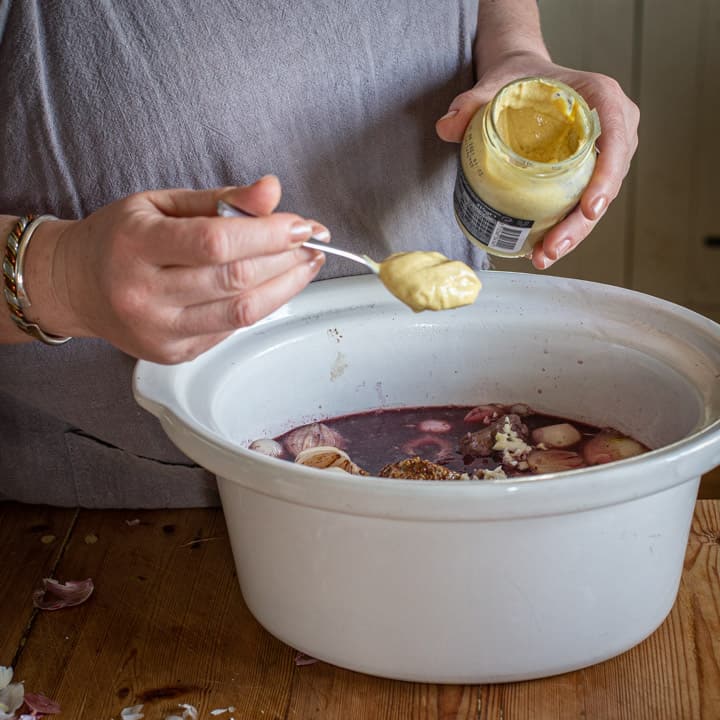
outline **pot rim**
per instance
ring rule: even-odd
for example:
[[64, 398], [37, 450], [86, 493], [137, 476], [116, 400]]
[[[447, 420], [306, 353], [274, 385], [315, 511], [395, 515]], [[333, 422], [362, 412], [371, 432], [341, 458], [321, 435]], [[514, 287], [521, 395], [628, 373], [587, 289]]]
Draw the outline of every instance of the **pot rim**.
[[[221, 494], [229, 483], [279, 499], [320, 509], [378, 517], [444, 520], [506, 519], [582, 511], [637, 499], [691, 481], [698, 481], [701, 475], [720, 463], [720, 417], [684, 438], [639, 456], [602, 465], [517, 479], [446, 481], [418, 481], [332, 473], [259, 454], [228, 441], [211, 429], [199, 425], [174, 399], [173, 375], [185, 365], [165, 366], [139, 360], [133, 375], [133, 390], [137, 403], [158, 417], [168, 436], [180, 449], [220, 478]], [[692, 324], [720, 346], [720, 325], [689, 309], [643, 293], [587, 281], [505, 272], [501, 273], [505, 282], [522, 282], [534, 286], [576, 286], [646, 302]], [[300, 316], [318, 313], [312, 299], [330, 284], [342, 284], [360, 289], [378, 282], [370, 275], [315, 282], [293, 301]], [[244, 333], [292, 319], [287, 307], [239, 333]], [[372, 301], [364, 300], [362, 306], [377, 306]], [[238, 472], [238, 460], [243, 462], [243, 472]], [[357, 303], [340, 308], [357, 307]]]

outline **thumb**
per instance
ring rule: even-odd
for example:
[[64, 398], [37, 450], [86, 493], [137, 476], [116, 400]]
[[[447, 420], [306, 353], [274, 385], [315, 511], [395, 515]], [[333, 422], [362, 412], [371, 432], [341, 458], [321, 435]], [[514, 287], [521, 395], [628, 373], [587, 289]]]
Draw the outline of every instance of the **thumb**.
[[153, 191], [147, 194], [148, 199], [165, 215], [173, 217], [193, 217], [200, 216], [211, 217], [217, 215], [217, 202], [221, 199], [254, 215], [266, 215], [271, 213], [279, 203], [281, 192], [279, 180], [274, 176], [268, 175], [261, 178], [252, 185], [240, 187], [230, 187], [202, 190], [174, 189]]
[[465, 131], [472, 118], [479, 108], [491, 100], [491, 95], [484, 91], [477, 85], [475, 88], [459, 95], [452, 101], [447, 113], [436, 122], [436, 132], [441, 139], [450, 142], [461, 142]]
[[277, 177], [273, 175], [265, 175], [252, 185], [243, 187], [225, 188], [222, 192], [220, 198], [232, 205], [252, 215], [262, 216], [271, 214], [280, 202], [281, 194], [281, 186]]

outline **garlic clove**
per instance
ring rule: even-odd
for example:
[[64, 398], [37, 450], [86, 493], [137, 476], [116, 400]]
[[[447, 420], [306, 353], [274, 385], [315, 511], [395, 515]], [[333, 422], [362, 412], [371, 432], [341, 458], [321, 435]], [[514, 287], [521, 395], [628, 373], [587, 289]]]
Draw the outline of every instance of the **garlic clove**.
[[318, 422], [306, 425], [295, 429], [286, 436], [284, 442], [286, 448], [294, 458], [304, 450], [315, 447], [324, 446], [331, 446], [337, 448], [345, 448], [346, 442], [342, 435], [327, 425]]
[[560, 423], [537, 428], [532, 431], [532, 439], [534, 443], [542, 444], [550, 448], [564, 448], [569, 447], [579, 442], [582, 438], [581, 433], [572, 425], [568, 423]]
[[336, 447], [330, 446], [318, 446], [301, 451], [295, 459], [295, 463], [317, 468], [324, 469], [338, 470], [357, 475], [368, 475], [368, 473], [353, 462], [346, 452]]
[[284, 450], [281, 444], [273, 439], [267, 438], [262, 438], [254, 441], [248, 446], [250, 450], [272, 457], [279, 458], [284, 455]]

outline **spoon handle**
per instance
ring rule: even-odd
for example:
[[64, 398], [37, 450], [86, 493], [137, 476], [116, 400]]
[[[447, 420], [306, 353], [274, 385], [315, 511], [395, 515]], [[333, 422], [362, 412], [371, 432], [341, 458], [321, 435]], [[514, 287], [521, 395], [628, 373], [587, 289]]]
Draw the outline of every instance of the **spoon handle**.
[[[309, 248], [319, 250], [323, 252], [337, 255], [363, 264], [375, 273], [379, 274], [379, 264], [375, 261], [365, 255], [360, 255], [331, 246], [318, 240], [317, 238], [311, 237], [308, 241], [304, 242], [303, 246]], [[226, 202], [221, 200], [217, 204], [217, 209], [218, 215], [226, 217], [245, 217], [252, 218], [257, 216], [230, 205]]]
[[379, 273], [379, 264], [375, 261], [365, 255], [360, 255], [334, 247], [324, 243], [313, 242], [313, 237], [310, 240], [303, 243], [303, 246], [309, 248], [343, 257], [363, 264], [370, 268], [375, 274]]

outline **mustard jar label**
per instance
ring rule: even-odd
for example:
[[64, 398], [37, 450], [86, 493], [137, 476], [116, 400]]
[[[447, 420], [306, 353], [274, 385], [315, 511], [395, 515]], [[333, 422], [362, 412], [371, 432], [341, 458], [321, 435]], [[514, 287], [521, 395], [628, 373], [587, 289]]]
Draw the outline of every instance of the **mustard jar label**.
[[461, 166], [459, 166], [453, 196], [455, 214], [458, 221], [467, 233], [483, 245], [491, 249], [496, 249], [502, 252], [513, 253], [521, 249], [534, 223], [533, 220], [518, 218], [500, 212], [485, 203], [473, 190], [467, 180]]

